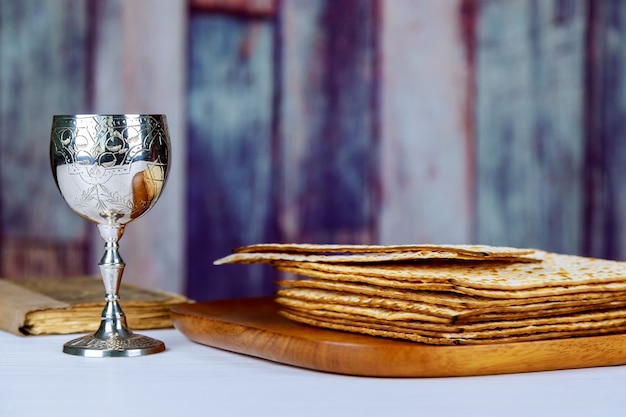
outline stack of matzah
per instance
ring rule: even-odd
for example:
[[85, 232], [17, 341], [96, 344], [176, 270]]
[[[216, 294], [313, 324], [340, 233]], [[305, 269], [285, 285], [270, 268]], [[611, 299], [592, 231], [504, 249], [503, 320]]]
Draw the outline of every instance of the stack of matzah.
[[384, 246], [279, 244], [259, 244], [236, 249], [233, 254], [218, 260], [214, 264], [237, 263], [267, 263], [279, 270], [297, 275], [301, 279], [280, 281], [276, 299], [281, 306], [281, 314], [294, 321], [320, 327], [441, 345], [498, 343], [618, 333], [626, 331], [626, 263], [545, 252], [536, 250], [472, 245], [406, 245]]

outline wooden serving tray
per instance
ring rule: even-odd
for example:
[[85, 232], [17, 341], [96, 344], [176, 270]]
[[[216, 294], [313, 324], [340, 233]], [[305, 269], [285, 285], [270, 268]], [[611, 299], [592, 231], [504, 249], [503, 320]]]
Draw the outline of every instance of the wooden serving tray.
[[271, 297], [214, 301], [176, 306], [171, 309], [175, 327], [193, 341], [210, 346], [277, 362], [315, 370], [350, 375], [384, 377], [433, 377], [483, 375], [594, 367], [626, 364], [626, 334], [487, 345], [437, 346], [323, 329], [293, 322], [277, 314], [278, 306]]

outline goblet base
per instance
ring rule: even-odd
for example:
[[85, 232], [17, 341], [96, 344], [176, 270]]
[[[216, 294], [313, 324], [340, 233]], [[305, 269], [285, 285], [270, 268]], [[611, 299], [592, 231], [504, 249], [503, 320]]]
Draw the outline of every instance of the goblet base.
[[105, 340], [92, 335], [83, 336], [72, 340], [64, 344], [63, 352], [68, 354], [87, 357], [129, 357], [142, 356], [161, 352], [165, 350], [165, 345], [162, 341], [149, 337], [137, 334], [132, 334], [128, 337], [122, 338], [117, 335], [113, 335]]

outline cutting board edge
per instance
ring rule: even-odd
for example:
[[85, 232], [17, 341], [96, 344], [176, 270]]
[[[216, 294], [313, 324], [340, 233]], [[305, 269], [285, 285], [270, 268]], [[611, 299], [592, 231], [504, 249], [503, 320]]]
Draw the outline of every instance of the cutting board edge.
[[203, 345], [276, 363], [315, 371], [356, 376], [376, 376], [366, 373], [362, 374], [317, 364], [317, 361], [310, 361], [296, 359], [289, 351], [281, 350], [282, 355], [271, 349], [263, 349], [255, 345], [239, 342], [240, 339], [260, 339], [266, 336], [274, 337], [278, 335], [283, 339], [285, 344], [289, 345], [292, 341], [298, 343], [311, 343], [306, 338], [290, 335], [283, 335], [271, 330], [233, 323], [228, 324], [229, 328], [227, 332], [223, 332], [223, 324], [218, 320], [206, 319], [202, 325], [203, 330], [199, 331], [190, 324], [197, 320], [196, 316], [173, 312], [172, 315], [174, 327], [192, 341]]
[[[372, 341], [380, 340], [385, 349], [397, 347], [395, 355], [399, 359], [390, 366], [372, 369], [362, 365], [382, 354], [375, 345], [357, 346], [353, 343], [347, 343], [303, 337], [296, 334], [286, 334], [262, 325], [244, 324], [224, 319], [229, 313], [223, 311], [219, 318], [187, 313], [181, 310], [193, 310], [193, 307], [172, 308], [172, 317], [175, 328], [191, 340], [197, 343], [282, 364], [323, 372], [356, 376], [394, 378], [477, 376], [535, 372], [622, 365], [626, 365], [626, 348], [621, 349], [616, 346], [626, 347], [626, 334], [488, 345], [442, 346], [420, 345], [410, 342], [390, 340], [358, 335]], [[301, 332], [304, 325], [284, 319]], [[312, 332], [318, 333], [331, 332], [336, 335], [336, 331], [312, 328]], [[349, 353], [349, 360], [338, 360], [342, 352]], [[241, 315], [241, 304], [237, 314]]]

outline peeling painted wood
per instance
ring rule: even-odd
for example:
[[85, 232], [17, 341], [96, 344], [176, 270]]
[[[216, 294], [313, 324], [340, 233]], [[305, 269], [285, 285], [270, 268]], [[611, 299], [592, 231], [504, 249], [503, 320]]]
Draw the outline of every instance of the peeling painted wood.
[[[0, 180], [4, 267], [23, 272], [24, 261], [41, 271], [46, 263], [57, 269], [75, 261], [64, 250], [81, 252], [91, 227], [71, 213], [55, 189], [49, 172], [47, 146], [51, 114], [82, 112], [92, 103], [98, 111], [159, 107], [164, 101], [182, 121], [183, 94], [187, 94], [189, 150], [185, 155], [182, 127], [172, 141], [187, 159], [178, 166], [182, 179], [169, 203], [156, 205], [159, 222], [146, 218], [129, 228], [121, 249], [132, 266], [136, 255], [158, 269], [184, 245], [188, 295], [201, 299], [265, 295], [273, 292], [273, 271], [261, 266], [212, 266], [212, 261], [240, 245], [268, 241], [377, 243], [466, 242], [527, 246], [626, 260], [626, 195], [621, 188], [626, 178], [626, 93], [624, 80], [626, 0], [422, 0], [341, 0], [195, 0], [180, 7], [192, 15], [144, 49], [145, 35], [159, 26], [167, 0], [128, 3], [112, 0], [89, 3], [108, 18], [91, 32], [86, 2], [75, 0], [0, 2]], [[186, 23], [189, 33], [189, 72], [188, 91], [175, 90], [182, 77], [166, 65], [150, 66], [167, 59], [182, 61], [184, 45], [172, 46], [173, 33], [183, 40]], [[180, 227], [180, 235], [157, 250], [151, 250], [158, 223], [165, 218], [169, 229]], [[134, 20], [147, 3], [160, 9]], [[170, 53], [157, 57], [165, 44]], [[110, 85], [125, 85], [114, 93]]]
[[190, 0], [189, 4], [192, 9], [196, 11], [209, 12], [222, 12], [234, 14], [264, 17], [270, 17], [276, 13], [276, 0]]
[[274, 213], [272, 149], [272, 96], [273, 92], [272, 27], [270, 23], [259, 21], [248, 21], [221, 15], [195, 15], [190, 22], [191, 44], [189, 66], [188, 103], [188, 122], [189, 150], [187, 164], [187, 292], [200, 299], [261, 295], [273, 290], [269, 268], [261, 266], [242, 266], [214, 267], [211, 261], [227, 254], [236, 246], [277, 239], [271, 223]]
[[280, 121], [282, 172], [281, 203], [281, 224], [285, 241], [322, 242], [369, 242], [374, 239], [378, 185], [377, 180], [378, 167], [377, 118], [377, 92], [375, 35], [377, 28], [376, 1], [303, 1], [287, 0], [282, 3], [282, 58], [283, 89]]
[[[92, 17], [97, 23], [91, 27], [93, 43], [93, 111], [99, 113], [123, 112], [128, 113], [153, 113], [166, 115], [172, 144], [171, 161], [167, 184], [157, 204], [144, 216], [127, 227], [119, 248], [127, 265], [124, 274], [124, 281], [147, 287], [179, 292], [184, 290], [185, 205], [186, 177], [185, 99], [187, 6], [181, 2], [166, 0], [103, 0], [95, 2], [90, 2]], [[92, 264], [95, 268], [103, 252], [103, 241], [96, 231], [92, 238]]]
[[5, 278], [60, 277], [68, 277], [84, 275], [93, 269], [93, 265], [88, 263], [90, 246], [88, 241], [84, 240], [60, 241], [56, 239], [44, 239], [36, 237], [23, 238], [5, 237], [2, 242], [2, 249], [0, 255], [0, 277]]
[[599, 2], [589, 2], [588, 37], [587, 98], [586, 102], [588, 106], [586, 132], [587, 192], [585, 217], [586, 235], [584, 252], [588, 255], [626, 260], [626, 193], [624, 186], [626, 178], [626, 51], [623, 47], [626, 42], [626, 2], [622, 0], [611, 0]]
[[477, 214], [477, 239], [480, 243], [539, 248], [567, 253], [580, 253], [583, 242], [584, 154], [583, 118], [584, 112], [585, 28], [586, 2], [581, 0], [559, 1], [531, 1], [483, 1], [480, 5], [476, 48], [477, 70], [476, 182]]
[[[34, 238], [32, 245], [19, 244], [19, 252], [25, 256], [41, 254], [42, 248], [34, 240], [56, 240], [72, 247], [76, 245], [83, 247], [87, 237], [87, 224], [69, 209], [56, 188], [50, 171], [49, 154], [49, 139], [52, 114], [83, 113], [87, 107], [87, 58], [86, 54], [87, 28], [86, 3], [78, 0], [0, 2], [0, 60], [2, 67], [0, 74], [0, 149], [1, 231], [5, 238], [2, 249], [4, 254], [11, 253], [14, 241]], [[5, 259], [3, 272], [20, 275], [24, 272], [8, 267], [9, 262]], [[40, 273], [60, 273], [55, 269], [35, 268]], [[77, 260], [78, 269], [84, 268], [84, 260]], [[47, 255], [54, 255], [55, 249], [48, 247]]]
[[[462, 25], [463, 19], [473, 19], [473, 16], [461, 16], [463, 1], [401, 1], [382, 2], [381, 52], [382, 56], [381, 155], [382, 165], [380, 182], [382, 187], [379, 232], [381, 243], [460, 243], [471, 241], [473, 204], [472, 193], [473, 132], [468, 121], [471, 115], [470, 78], [472, 68], [467, 55], [465, 36], [473, 36], [473, 32]], [[466, 24], [471, 28], [472, 20], [465, 20]]]
[[85, 75], [86, 59], [85, 55], [86, 17], [84, 3], [80, 1], [57, 1], [51, 2], [29, 1], [0, 3], [0, 59], [3, 69], [0, 73], [0, 177], [3, 196], [11, 196], [2, 200], [2, 228], [5, 234], [20, 236], [40, 235], [62, 239], [82, 238], [84, 231], [83, 222], [72, 213], [62, 199], [52, 180], [49, 159], [49, 137], [53, 113], [77, 113], [85, 109], [86, 80]]

